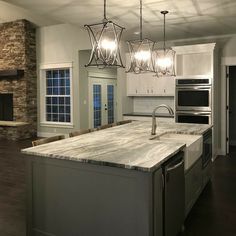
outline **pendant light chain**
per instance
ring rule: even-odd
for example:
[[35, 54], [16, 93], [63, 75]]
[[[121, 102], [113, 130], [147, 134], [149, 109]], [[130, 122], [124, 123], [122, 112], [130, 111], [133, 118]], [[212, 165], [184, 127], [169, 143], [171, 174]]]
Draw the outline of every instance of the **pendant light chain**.
[[165, 27], [166, 21], [165, 23], [166, 18], [165, 20], [166, 13], [164, 13], [164, 52], [166, 49], [166, 41], [165, 43], [166, 39], [166, 34]]
[[104, 20], [107, 21], [106, 14], [106, 0], [104, 0]]
[[140, 0], [140, 40], [142, 40], [142, 0]]

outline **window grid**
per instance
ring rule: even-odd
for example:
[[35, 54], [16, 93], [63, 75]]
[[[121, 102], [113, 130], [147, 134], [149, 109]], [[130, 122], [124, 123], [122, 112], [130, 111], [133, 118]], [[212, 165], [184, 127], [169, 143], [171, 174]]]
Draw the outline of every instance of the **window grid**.
[[67, 69], [54, 69], [46, 70], [46, 98], [45, 96], [46, 102], [45, 101], [46, 107], [46, 121], [51, 122], [55, 122], [70, 123], [71, 121], [71, 108], [70, 81], [70, 72], [69, 68], [65, 68]]
[[101, 85], [95, 84], [93, 86], [93, 99], [94, 121], [94, 128], [99, 127], [97, 126], [101, 126]]
[[114, 85], [107, 85], [107, 95], [108, 111], [108, 124], [113, 123], [114, 121]]

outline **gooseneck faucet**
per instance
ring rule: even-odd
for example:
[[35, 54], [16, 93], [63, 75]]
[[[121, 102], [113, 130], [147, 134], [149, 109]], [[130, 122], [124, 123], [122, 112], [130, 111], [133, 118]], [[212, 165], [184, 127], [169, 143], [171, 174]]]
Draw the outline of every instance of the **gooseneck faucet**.
[[151, 135], [155, 135], [156, 133], [156, 126], [157, 128], [156, 119], [156, 111], [160, 108], [166, 108], [168, 111], [170, 115], [174, 115], [174, 113], [171, 107], [167, 105], [163, 104], [162, 104], [158, 106], [153, 110], [152, 115], [152, 126]]

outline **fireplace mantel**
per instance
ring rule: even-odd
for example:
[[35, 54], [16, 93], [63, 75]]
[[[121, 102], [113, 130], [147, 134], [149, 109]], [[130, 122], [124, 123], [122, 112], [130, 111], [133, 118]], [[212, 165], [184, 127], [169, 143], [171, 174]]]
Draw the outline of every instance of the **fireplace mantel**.
[[30, 124], [26, 122], [22, 122], [10, 121], [0, 121], [0, 126], [12, 127], [16, 127], [29, 125]]
[[0, 70], [0, 79], [9, 78], [17, 78], [17, 79], [23, 76], [24, 76], [24, 70], [16, 69], [13, 69], [9, 70]]

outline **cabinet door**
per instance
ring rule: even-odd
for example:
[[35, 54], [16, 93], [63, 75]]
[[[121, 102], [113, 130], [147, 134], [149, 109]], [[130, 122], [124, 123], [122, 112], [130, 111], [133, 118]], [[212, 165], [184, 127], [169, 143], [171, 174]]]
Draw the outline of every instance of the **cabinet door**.
[[154, 179], [153, 177], [154, 183], [154, 190], [153, 194], [154, 202], [154, 236], [159, 236], [163, 235], [163, 191], [164, 185], [163, 181], [162, 170], [160, 169], [154, 173]]
[[174, 96], [175, 86], [175, 81], [173, 77], [157, 77], [152, 73], [147, 72], [147, 73], [138, 74], [130, 73], [127, 74], [127, 96]]
[[149, 96], [153, 96], [155, 94], [154, 91], [155, 86], [154, 81], [155, 83], [155, 76], [154, 78], [153, 73], [145, 73], [141, 78], [141, 85], [143, 93], [143, 94]]
[[166, 77], [164, 88], [164, 94], [167, 96], [174, 96], [175, 94], [175, 78], [173, 77]]
[[199, 159], [191, 168], [185, 175], [185, 216], [187, 216], [200, 194], [202, 189], [202, 160], [200, 157]]
[[173, 77], [159, 77], [161, 78], [157, 78], [157, 87], [156, 89], [157, 95], [164, 96], [174, 96], [175, 85], [175, 81]]
[[135, 74], [131, 73], [128, 73], [127, 76], [127, 96], [138, 96], [136, 95], [140, 94], [140, 77]]

